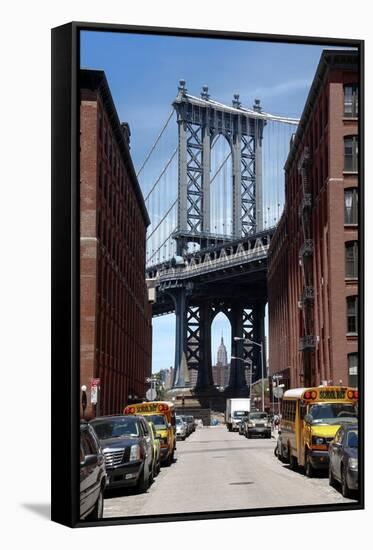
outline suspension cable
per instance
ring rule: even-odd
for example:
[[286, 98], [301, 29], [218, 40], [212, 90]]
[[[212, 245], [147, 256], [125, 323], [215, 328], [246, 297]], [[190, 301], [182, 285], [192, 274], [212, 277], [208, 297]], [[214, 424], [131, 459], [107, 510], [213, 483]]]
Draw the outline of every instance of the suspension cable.
[[159, 251], [171, 237], [172, 233], [176, 230], [176, 226], [173, 230], [167, 237], [163, 242], [163, 243], [159, 245], [159, 246], [154, 252], [150, 258], [148, 260], [148, 265], [151, 260]]
[[169, 165], [170, 165], [178, 150], [178, 145], [173, 152], [172, 156], [170, 158], [167, 162], [164, 168], [159, 176], [146, 196], [145, 195], [144, 201], [146, 202], [153, 191], [166, 171]]
[[230, 157], [232, 153], [230, 152], [223, 162], [222, 163], [216, 172], [213, 177], [210, 181], [210, 186], [211, 184], [217, 176]]
[[149, 159], [167, 127], [175, 111], [173, 107], [171, 111], [171, 112], [166, 122], [161, 131], [150, 150], [139, 170], [137, 173], [137, 177], [140, 177], [139, 176], [146, 164]]
[[172, 203], [170, 207], [159, 222], [158, 223], [157, 225], [152, 231], [146, 239], [146, 241], [148, 241], [158, 228], [168, 215], [171, 211], [173, 207], [177, 204], [178, 200], [178, 198], [176, 198], [176, 200]]

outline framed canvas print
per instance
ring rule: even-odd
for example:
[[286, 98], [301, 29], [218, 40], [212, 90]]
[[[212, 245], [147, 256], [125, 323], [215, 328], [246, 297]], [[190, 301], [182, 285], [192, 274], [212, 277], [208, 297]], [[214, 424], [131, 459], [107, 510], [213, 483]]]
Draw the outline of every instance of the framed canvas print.
[[363, 42], [359, 40], [266, 35], [72, 22], [52, 30], [52, 397], [52, 519], [69, 526], [84, 526], [356, 509], [364, 507], [363, 460], [364, 402], [363, 339], [363, 156], [364, 100]]

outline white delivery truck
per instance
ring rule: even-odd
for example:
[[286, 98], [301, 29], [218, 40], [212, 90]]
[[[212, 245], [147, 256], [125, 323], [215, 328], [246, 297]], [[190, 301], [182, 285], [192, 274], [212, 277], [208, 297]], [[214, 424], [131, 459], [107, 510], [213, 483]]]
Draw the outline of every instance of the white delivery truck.
[[225, 420], [227, 427], [229, 431], [238, 431], [240, 419], [244, 416], [248, 416], [250, 409], [250, 398], [228, 398], [226, 401], [226, 409]]

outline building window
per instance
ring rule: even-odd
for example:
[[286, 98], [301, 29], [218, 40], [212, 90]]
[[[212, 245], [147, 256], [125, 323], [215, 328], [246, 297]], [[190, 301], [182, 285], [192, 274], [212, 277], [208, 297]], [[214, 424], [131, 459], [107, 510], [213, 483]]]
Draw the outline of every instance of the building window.
[[350, 172], [357, 172], [358, 166], [358, 140], [357, 136], [348, 136], [344, 138], [344, 170]]
[[352, 353], [348, 354], [348, 385], [352, 387], [357, 388], [358, 384], [358, 354], [356, 353]]
[[358, 245], [357, 241], [350, 241], [345, 243], [345, 270], [346, 278], [358, 278]]
[[345, 199], [345, 224], [358, 224], [358, 192], [356, 188], [351, 188], [346, 190], [344, 195]]
[[358, 303], [357, 296], [351, 296], [347, 298], [347, 332], [350, 334], [357, 334], [358, 330], [358, 320], [357, 313]]
[[358, 84], [349, 84], [344, 86], [344, 117], [358, 117]]

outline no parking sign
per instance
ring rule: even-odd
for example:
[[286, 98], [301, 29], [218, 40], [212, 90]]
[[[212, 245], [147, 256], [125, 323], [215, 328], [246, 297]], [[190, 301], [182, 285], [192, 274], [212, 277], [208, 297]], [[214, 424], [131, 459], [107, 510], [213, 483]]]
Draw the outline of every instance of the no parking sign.
[[98, 378], [91, 378], [91, 404], [97, 404], [98, 395], [98, 391], [100, 386], [100, 379]]

